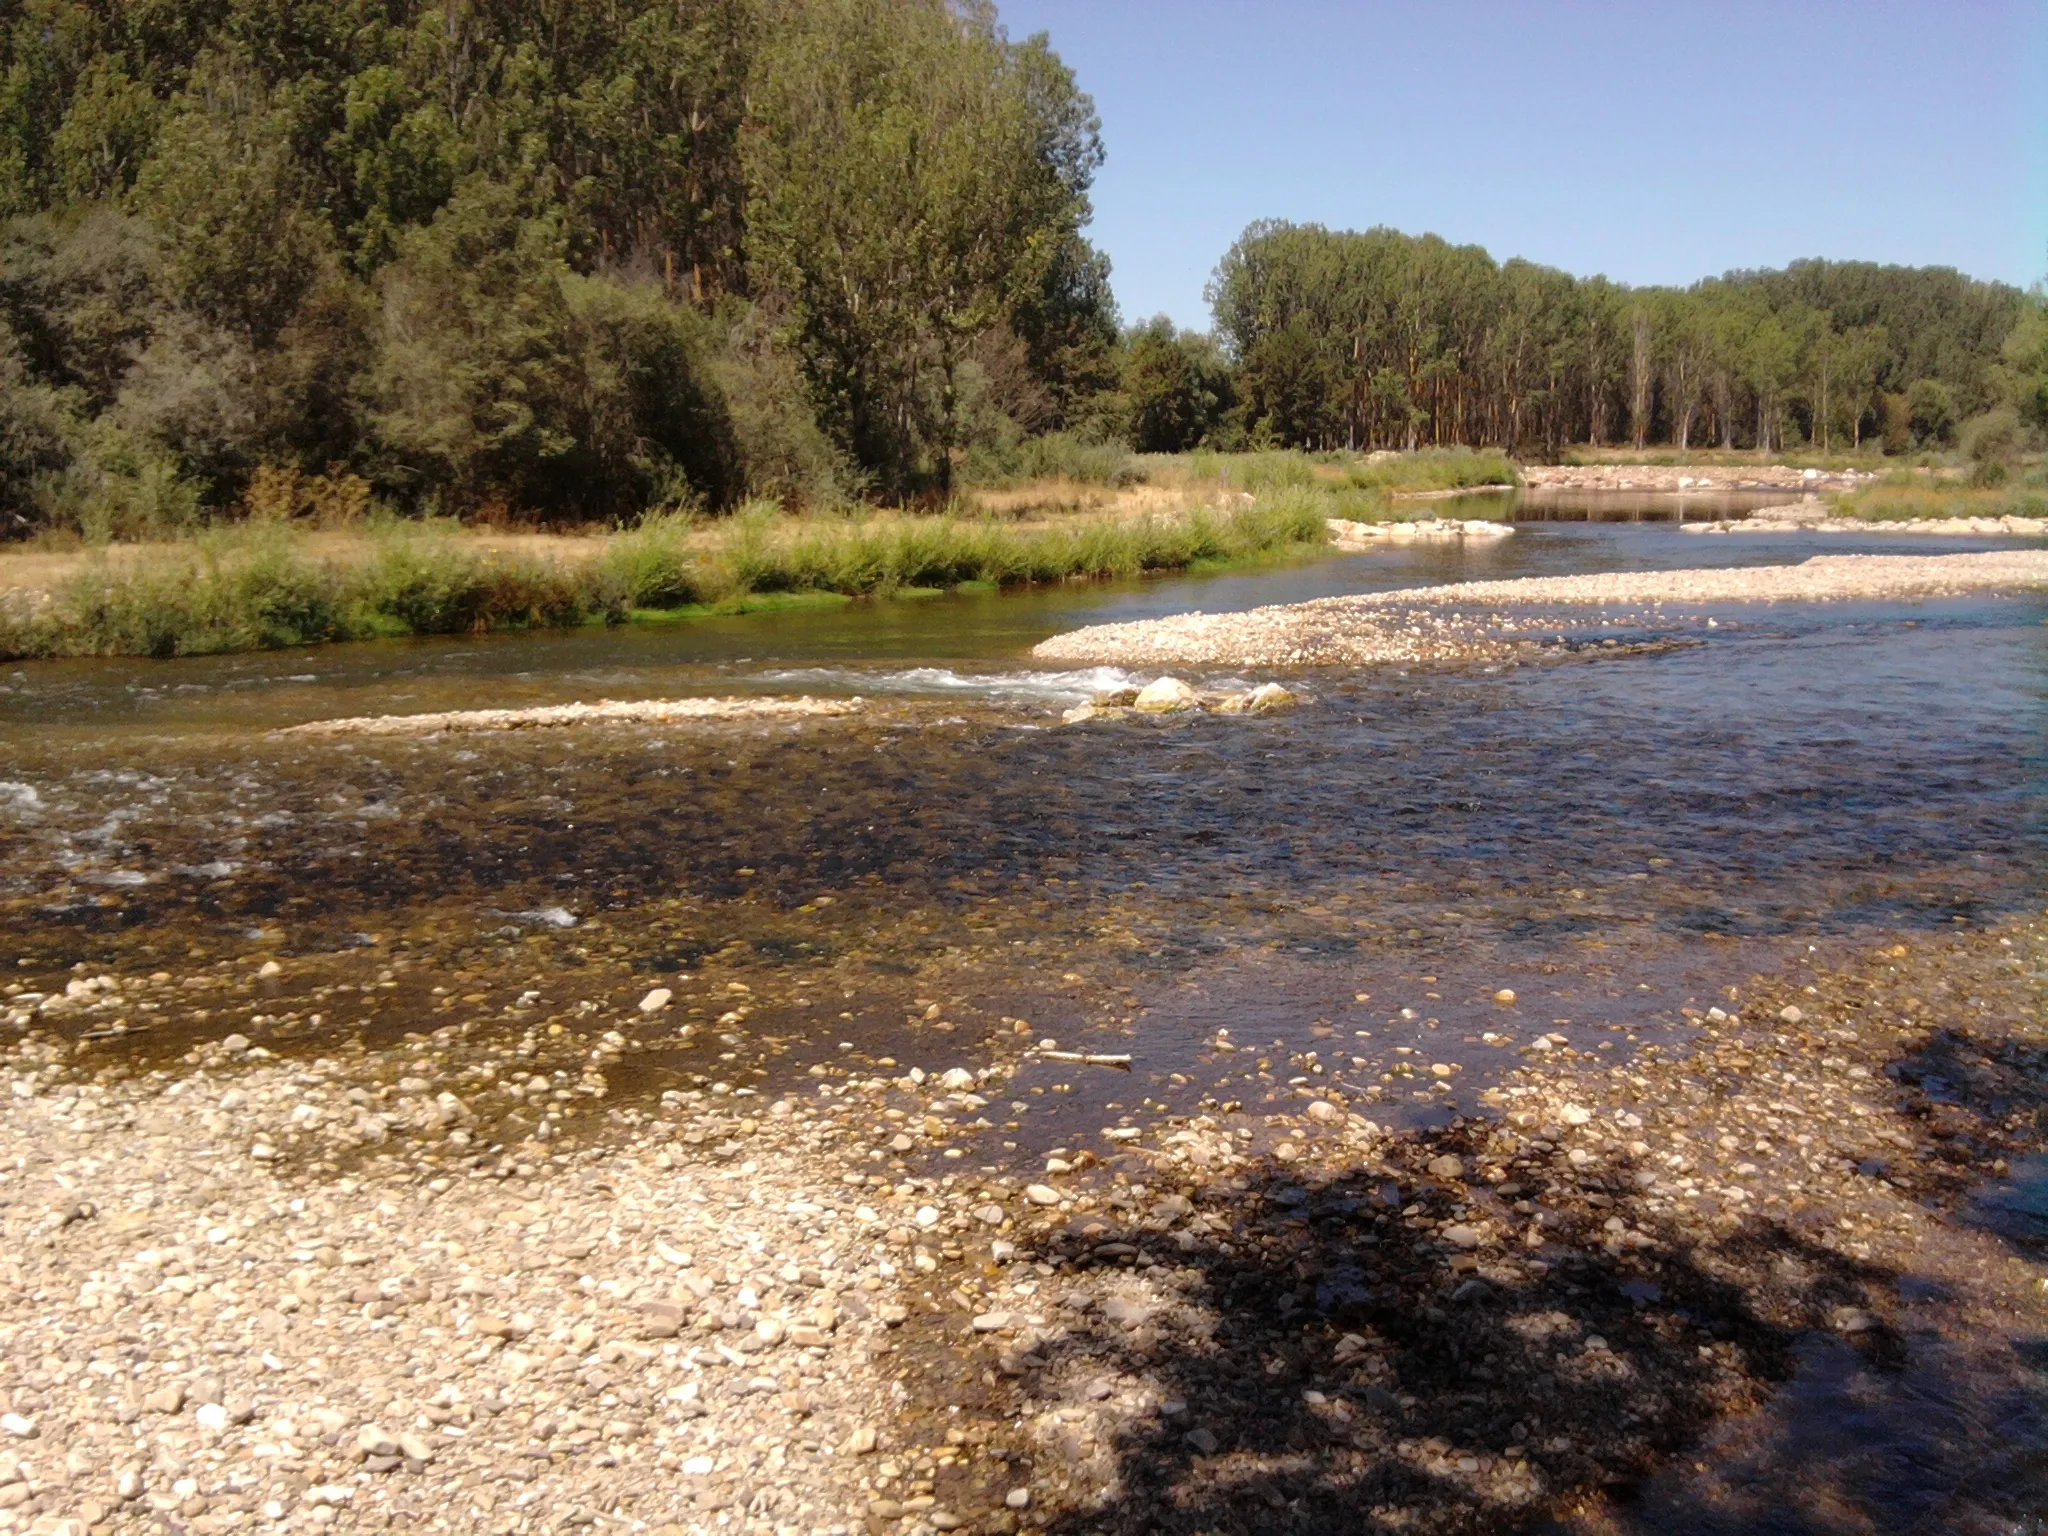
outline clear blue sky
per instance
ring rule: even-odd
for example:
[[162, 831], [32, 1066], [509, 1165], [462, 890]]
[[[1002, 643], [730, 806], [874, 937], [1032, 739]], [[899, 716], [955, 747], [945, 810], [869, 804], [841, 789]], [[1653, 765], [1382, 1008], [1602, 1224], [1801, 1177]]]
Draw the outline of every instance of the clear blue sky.
[[1162, 312], [1195, 329], [1210, 324], [1202, 289], [1218, 258], [1251, 219], [1269, 216], [1352, 229], [1382, 224], [1633, 283], [1685, 283], [1735, 267], [1774, 266], [1805, 255], [1950, 266], [2025, 285], [2048, 273], [2048, 0], [1884, 0], [1706, 4], [1683, 0], [1424, 0], [1373, 4], [1302, 0], [998, 0], [1002, 21], [1017, 38], [1043, 29], [1098, 103], [1109, 159], [1096, 184], [1093, 239], [1111, 255], [1116, 295], [1127, 321]]

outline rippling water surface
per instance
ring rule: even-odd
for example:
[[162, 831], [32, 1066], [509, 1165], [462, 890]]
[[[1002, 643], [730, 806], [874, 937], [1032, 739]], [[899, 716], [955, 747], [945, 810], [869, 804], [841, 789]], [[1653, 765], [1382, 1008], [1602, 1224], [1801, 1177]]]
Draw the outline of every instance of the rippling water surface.
[[[855, 907], [901, 941], [904, 922], [972, 922], [988, 939], [951, 946], [1000, 985], [1008, 946], [1091, 945], [1133, 983], [1224, 986], [1244, 955], [1468, 970], [1482, 980], [1592, 943], [1614, 946], [1613, 964], [1661, 974], [1704, 946], [1995, 914], [2040, 889], [2048, 607], [2039, 598], [1727, 610], [1706, 644], [1669, 654], [1489, 671], [1300, 677], [1312, 705], [1290, 716], [1056, 727], [1059, 708], [1131, 678], [1113, 669], [1047, 671], [1023, 654], [1037, 637], [1074, 624], [1196, 607], [1212, 610], [1458, 577], [1792, 558], [1854, 546], [1810, 535], [1701, 539], [1657, 525], [1537, 524], [1487, 546], [1408, 549], [1194, 580], [871, 605], [653, 629], [373, 645], [200, 661], [52, 663], [0, 673], [0, 887], [21, 959], [66, 963], [176, 927], [179, 942], [234, 944], [261, 930], [295, 947], [339, 946], [431, 914], [442, 924], [551, 908], [593, 916], [682, 901], [722, 914], [735, 933], [838, 890], [815, 952], [856, 964]], [[274, 727], [339, 715], [748, 690], [862, 695], [873, 703], [857, 722], [328, 741], [277, 736]]]

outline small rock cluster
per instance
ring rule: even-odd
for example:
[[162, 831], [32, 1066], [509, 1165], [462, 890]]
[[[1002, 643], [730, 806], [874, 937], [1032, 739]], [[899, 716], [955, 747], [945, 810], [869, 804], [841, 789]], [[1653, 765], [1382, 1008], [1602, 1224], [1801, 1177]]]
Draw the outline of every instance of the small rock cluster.
[[1994, 537], [2019, 536], [2048, 536], [2048, 519], [2015, 515], [1938, 518], [1864, 518], [1836, 516], [1817, 497], [1806, 497], [1797, 502], [1759, 508], [1744, 518], [1685, 524], [1682, 531], [1697, 534], [1760, 533], [1797, 531], [1870, 534], [1878, 533]]
[[1670, 466], [1639, 464], [1593, 464], [1585, 465], [1529, 465], [1520, 472], [1528, 490], [1629, 490], [1662, 492], [1851, 487], [1879, 478], [1874, 472], [1850, 470], [1839, 471], [1774, 465], [1712, 466], [1708, 465]]
[[1507, 523], [1482, 519], [1443, 519], [1431, 518], [1369, 522], [1332, 518], [1326, 521], [1334, 543], [1338, 548], [1354, 549], [1369, 548], [1379, 543], [1421, 540], [1494, 539], [1511, 535], [1515, 530]]
[[1122, 689], [1106, 692], [1063, 713], [1063, 723], [1076, 724], [1095, 719], [1124, 717], [1134, 713], [1164, 715], [1199, 712], [1227, 715], [1265, 715], [1293, 708], [1302, 701], [1298, 694], [1282, 685], [1268, 682], [1245, 690], [1203, 693], [1179, 678], [1166, 675], [1139, 689]]

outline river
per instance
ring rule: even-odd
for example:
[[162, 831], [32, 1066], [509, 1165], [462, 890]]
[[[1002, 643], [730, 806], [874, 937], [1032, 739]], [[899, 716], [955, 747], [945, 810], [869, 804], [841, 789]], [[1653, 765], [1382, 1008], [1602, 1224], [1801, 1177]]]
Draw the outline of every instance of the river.
[[[0, 674], [0, 962], [17, 992], [61, 993], [68, 977], [282, 960], [294, 971], [232, 1012], [122, 1019], [120, 1050], [148, 1065], [232, 1027], [285, 1054], [358, 1035], [374, 1045], [434, 1026], [457, 993], [516, 1028], [567, 999], [671, 987], [697, 1013], [746, 997], [717, 1041], [644, 1051], [613, 1072], [614, 1104], [719, 1081], [777, 1093], [823, 1063], [911, 1061], [1013, 1032], [1137, 1058], [1132, 1076], [1026, 1066], [1014, 1092], [1061, 1084], [974, 1152], [979, 1166], [1028, 1170], [1086, 1144], [1124, 1112], [1238, 1114], [1263, 1149], [1258, 1114], [1295, 1096], [1283, 1076], [1354, 1093], [1388, 1129], [1439, 1129], [1474, 1113], [1511, 1060], [1493, 1046], [1504, 1017], [1592, 1064], [1686, 1047], [1703, 1008], [1754, 980], [1908, 936], [1988, 929], [2041, 905], [2048, 836], [2048, 603], [2037, 597], [1720, 610], [1706, 640], [1655, 654], [1524, 666], [1289, 678], [1308, 703], [1273, 719], [1192, 718], [1059, 728], [1059, 709], [1131, 678], [1031, 666], [1031, 643], [1077, 625], [1476, 578], [1796, 560], [1813, 553], [1898, 552], [1897, 538], [1801, 534], [1692, 538], [1642, 506], [1562, 504], [1497, 541], [1407, 547], [1148, 582], [875, 603], [665, 626], [387, 643], [172, 662], [118, 660], [17, 665]], [[280, 727], [346, 715], [745, 692], [862, 697], [860, 716], [699, 732], [640, 727], [372, 740], [280, 736]], [[1841, 1400], [1842, 1360], [1821, 1351], [1788, 1402]], [[1873, 1431], [1912, 1434], [1913, 1398]], [[1756, 1430], [1727, 1458], [1767, 1456]], [[564, 1117], [558, 1139], [603, 1134]]]

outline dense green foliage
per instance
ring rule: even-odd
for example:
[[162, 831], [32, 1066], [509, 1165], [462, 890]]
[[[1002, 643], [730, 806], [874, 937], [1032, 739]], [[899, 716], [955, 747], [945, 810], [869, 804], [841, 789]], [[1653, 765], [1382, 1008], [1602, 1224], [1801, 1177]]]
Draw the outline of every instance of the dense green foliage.
[[0, 0], [0, 537], [69, 528], [93, 538], [174, 534], [236, 514], [275, 519], [384, 506], [413, 514], [624, 521], [679, 508], [729, 509], [751, 495], [819, 507], [859, 497], [944, 504], [958, 472], [983, 487], [1042, 475], [1106, 484], [1128, 477], [1127, 451], [1466, 446], [1558, 453], [1571, 443], [1841, 449], [1879, 436], [1889, 451], [1962, 448], [1987, 484], [2048, 427], [2048, 317], [2041, 297], [1935, 270], [1810, 261], [1672, 290], [1631, 290], [1424, 237], [1255, 223], [1216, 270], [1213, 337], [1155, 320], [1120, 331], [1105, 259], [1083, 238], [1102, 149], [1092, 103], [1042, 37], [1012, 41], [984, 0]]
[[1163, 315], [1127, 333], [1123, 355], [1121, 408], [1129, 441], [1139, 453], [1172, 453], [1186, 451], [1235, 433], [1236, 386], [1229, 363], [1212, 337], [1176, 330]]
[[[1223, 258], [1209, 290], [1220, 334], [1234, 358], [1247, 429], [1258, 439], [1324, 448], [1459, 443], [1557, 451], [1569, 443], [1618, 441], [1774, 449], [1797, 437], [1827, 448], [1883, 433], [1888, 449], [1952, 445], [1963, 421], [2003, 399], [2011, 372], [2030, 366], [2042, 377], [2039, 306], [2011, 286], [1973, 281], [1951, 270], [1803, 260], [1782, 271], [1735, 272], [1682, 290], [1627, 288], [1597, 277], [1583, 280], [1521, 260], [1497, 263], [1482, 249], [1378, 228], [1361, 234], [1279, 222], [1254, 223]], [[2034, 326], [2032, 351], [2001, 369], [2001, 350], [2020, 324]]]
[[361, 479], [394, 504], [466, 512], [498, 506], [554, 517], [611, 516], [691, 500], [726, 505], [751, 488], [797, 498], [944, 484], [956, 445], [1041, 433], [1114, 381], [1115, 322], [1102, 259], [1080, 237], [1100, 148], [1092, 106], [1042, 39], [1011, 42], [986, 7], [939, 0], [505, 0], [457, 6], [395, 0], [0, 0], [0, 514], [17, 530], [58, 523], [107, 532], [171, 527], [238, 499], [260, 465]]

